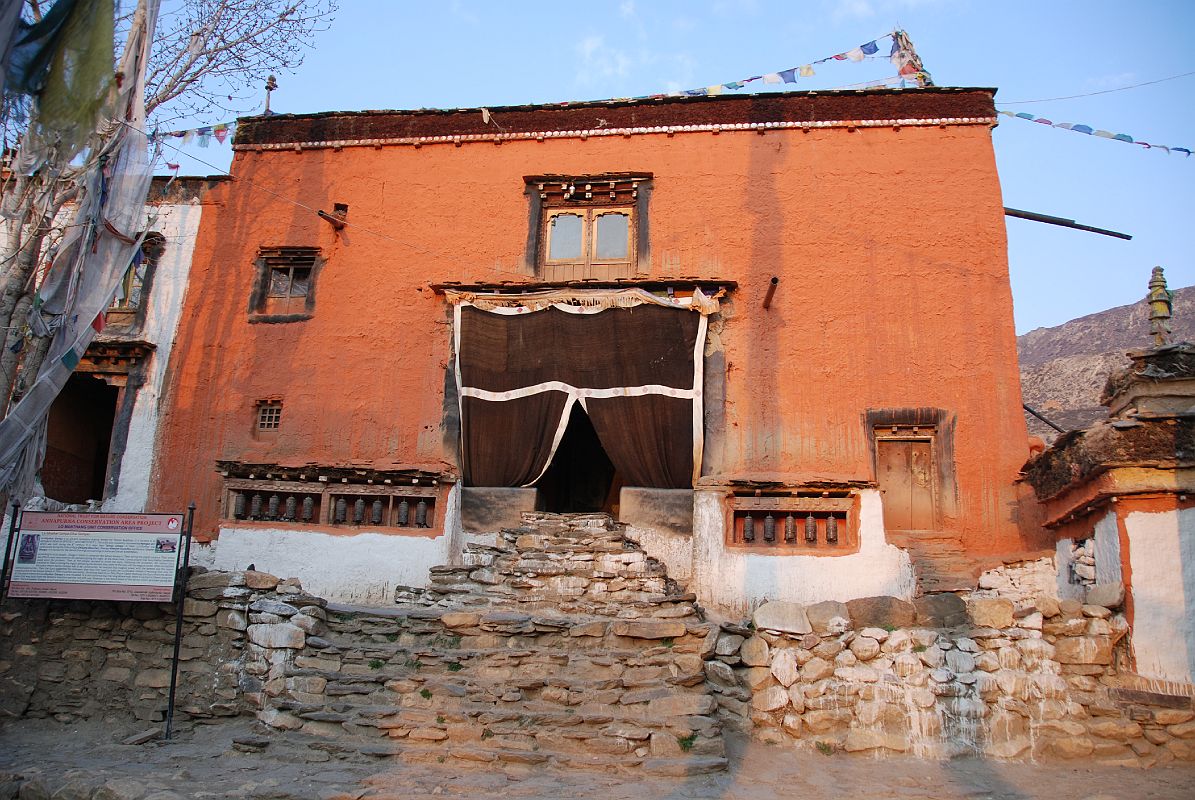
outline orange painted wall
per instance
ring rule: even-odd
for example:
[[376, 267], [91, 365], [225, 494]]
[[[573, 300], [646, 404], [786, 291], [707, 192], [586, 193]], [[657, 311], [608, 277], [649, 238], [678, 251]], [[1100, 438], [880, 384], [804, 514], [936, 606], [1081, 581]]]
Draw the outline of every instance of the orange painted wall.
[[[1041, 544], [1016, 528], [1014, 478], [1029, 452], [1020, 399], [1002, 203], [988, 127], [966, 126], [723, 132], [494, 143], [238, 153], [232, 171], [241, 180], [216, 189], [198, 241], [160, 440], [155, 500], [158, 508], [198, 501], [197, 533], [215, 531], [220, 483], [215, 460], [454, 468], [455, 456], [442, 445], [443, 373], [449, 358], [451, 325], [444, 301], [426, 288], [430, 282], [522, 280], [528, 217], [523, 175], [646, 171], [655, 175], [650, 211], [652, 274], [738, 280], [720, 335], [727, 365], [725, 433], [711, 438], [709, 458], [725, 476], [765, 473], [866, 481], [873, 477], [863, 414], [867, 408], [935, 406], [957, 413], [955, 441], [959, 516], [946, 521], [975, 553], [996, 553]], [[328, 261], [319, 277], [314, 319], [289, 324], [249, 324], [247, 310], [259, 245], [320, 245]], [[284, 397], [283, 429], [268, 442], [253, 436], [253, 400], [275, 394]], [[318, 208], [348, 203], [350, 226], [338, 235], [313, 213], [269, 192]], [[771, 275], [782, 278], [770, 310], [760, 307]]]

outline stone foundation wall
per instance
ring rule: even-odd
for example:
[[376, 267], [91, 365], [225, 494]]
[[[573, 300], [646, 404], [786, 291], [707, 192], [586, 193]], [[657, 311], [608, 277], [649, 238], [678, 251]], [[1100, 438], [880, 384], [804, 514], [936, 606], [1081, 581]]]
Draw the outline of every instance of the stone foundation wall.
[[[96, 601], [8, 600], [0, 607], [0, 716], [9, 717], [53, 718], [66, 723], [85, 718], [100, 718], [114, 723], [162, 721], [166, 711], [176, 614], [174, 605]], [[239, 715], [269, 677], [271, 666], [289, 661], [294, 650], [305, 645], [306, 630], [314, 630], [326, 601], [304, 594], [297, 580], [284, 580], [262, 573], [206, 572], [192, 575], [185, 604], [176, 699], [176, 719]]]
[[1195, 716], [1190, 701], [1118, 689], [1127, 660], [1125, 617], [1107, 607], [1046, 598], [1015, 604], [1006, 598], [974, 597], [966, 604], [954, 594], [922, 598], [917, 606], [892, 598], [873, 598], [849, 603], [825, 602], [810, 606], [774, 602], [761, 605], [748, 625], [724, 625], [706, 674], [726, 721], [766, 741], [799, 743], [825, 751], [906, 753], [930, 758], [974, 754], [996, 758], [1084, 758], [1129, 765], [1150, 765], [1178, 759], [1195, 760]]

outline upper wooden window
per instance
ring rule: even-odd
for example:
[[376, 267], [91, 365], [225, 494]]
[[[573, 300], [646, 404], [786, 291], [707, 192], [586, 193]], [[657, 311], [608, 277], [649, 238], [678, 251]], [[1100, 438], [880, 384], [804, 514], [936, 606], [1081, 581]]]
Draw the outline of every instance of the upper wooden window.
[[539, 275], [546, 281], [627, 278], [646, 270], [647, 200], [651, 176], [618, 174], [586, 177], [545, 176], [527, 179], [528, 192], [532, 197], [532, 230], [528, 245], [529, 261]]
[[315, 282], [320, 253], [319, 248], [298, 246], [261, 247], [256, 263], [258, 272], [253, 295], [250, 304], [250, 320], [260, 322], [287, 322], [308, 319], [313, 315]]

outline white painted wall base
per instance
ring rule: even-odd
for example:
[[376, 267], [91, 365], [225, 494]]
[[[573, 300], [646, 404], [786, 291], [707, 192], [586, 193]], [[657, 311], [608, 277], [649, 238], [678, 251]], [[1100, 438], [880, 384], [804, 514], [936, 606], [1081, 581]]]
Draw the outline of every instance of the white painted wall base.
[[1129, 542], [1129, 558], [1134, 609], [1132, 641], [1138, 674], [1146, 677], [1188, 683], [1195, 677], [1195, 508], [1180, 511], [1130, 513], [1124, 521]]
[[766, 600], [777, 600], [804, 603], [885, 595], [911, 599], [915, 590], [915, 581], [908, 553], [885, 542], [879, 491], [863, 489], [860, 493], [860, 549], [858, 553], [838, 557], [757, 555], [725, 547], [723, 492], [695, 491], [692, 591], [698, 594], [698, 602], [717, 614], [742, 618]]
[[430, 567], [450, 563], [449, 536], [430, 538], [378, 533], [360, 533], [352, 535], [333, 535], [322, 532], [239, 527], [221, 529], [213, 561], [213, 569], [242, 570], [252, 563], [258, 569], [284, 578], [297, 576], [307, 592], [332, 600], [356, 604], [385, 606], [392, 604], [395, 585], [427, 587]]
[[692, 578], [693, 552], [693, 536], [658, 530], [653, 528], [642, 528], [631, 525], [627, 529], [627, 537], [638, 543], [649, 556], [657, 559], [665, 565], [670, 577], [688, 586]]

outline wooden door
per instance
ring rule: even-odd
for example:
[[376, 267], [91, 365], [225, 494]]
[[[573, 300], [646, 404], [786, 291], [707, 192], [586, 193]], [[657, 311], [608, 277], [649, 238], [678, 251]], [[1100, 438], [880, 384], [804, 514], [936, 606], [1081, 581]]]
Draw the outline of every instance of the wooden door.
[[931, 530], [936, 525], [936, 489], [934, 475], [932, 440], [923, 439], [882, 439], [877, 439], [877, 479], [883, 495], [884, 522], [886, 530]]

